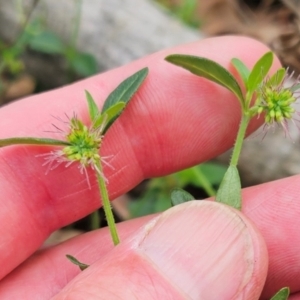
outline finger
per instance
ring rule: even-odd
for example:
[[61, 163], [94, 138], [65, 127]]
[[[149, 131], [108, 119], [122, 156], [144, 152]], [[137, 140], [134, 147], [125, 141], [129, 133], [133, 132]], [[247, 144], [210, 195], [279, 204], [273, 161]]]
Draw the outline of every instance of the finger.
[[288, 299], [289, 300], [300, 300], [300, 293], [294, 293], [296, 294], [291, 294]]
[[[210, 39], [158, 53], [121, 68], [55, 91], [32, 97], [5, 107], [0, 112], [0, 137], [23, 136], [44, 136], [53, 121], [52, 115], [62, 118], [67, 114], [72, 115], [74, 111], [80, 118], [88, 121], [86, 104], [83, 98], [84, 89], [90, 90], [100, 105], [113, 88], [128, 76], [142, 67], [150, 66], [150, 73], [145, 82], [124, 113], [107, 134], [101, 151], [102, 155], [114, 155], [110, 162], [115, 171], [108, 168], [104, 170], [109, 182], [109, 190], [111, 199], [129, 190], [146, 177], [162, 175], [204, 161], [228, 149], [234, 141], [240, 117], [240, 109], [238, 101], [225, 89], [165, 62], [164, 57], [171, 53], [186, 53], [200, 55], [213, 59], [229, 68], [231, 57], [238, 57], [250, 66], [267, 50], [262, 44], [249, 39], [238, 37], [216, 38]], [[38, 248], [50, 232], [82, 217], [99, 207], [98, 192], [95, 186], [90, 191], [83, 175], [79, 173], [76, 165], [66, 169], [63, 165], [46, 175], [41, 159], [34, 156], [50, 151], [49, 147], [18, 146], [0, 149], [0, 161], [1, 165], [0, 184], [2, 198], [0, 214], [3, 224], [10, 224], [1, 228], [1, 244], [6, 246], [0, 249], [0, 255], [3, 259], [4, 263], [0, 271], [0, 279]], [[250, 129], [251, 131], [260, 124], [257, 120]], [[90, 172], [91, 181], [95, 183], [94, 176]], [[58, 138], [53, 134], [49, 133], [48, 137]], [[7, 252], [7, 247], [13, 251]], [[274, 67], [279, 65], [277, 60]]]
[[[298, 187], [300, 183], [300, 175], [272, 182], [243, 190], [243, 212], [254, 222], [266, 241], [269, 257], [268, 275], [262, 298], [260, 299], [268, 299], [284, 286], [290, 287], [292, 293], [300, 292], [299, 276], [300, 264], [299, 250], [300, 240], [299, 232], [300, 224], [300, 205]], [[94, 232], [74, 239], [50, 249], [46, 249], [39, 253], [13, 272], [7, 279], [3, 280], [0, 289], [4, 294], [0, 294], [0, 299], [5, 299], [3, 295], [9, 295], [16, 290], [22, 294], [26, 291], [20, 288], [20, 282], [24, 283], [22, 287], [35, 286], [34, 294], [39, 295], [38, 291], [50, 294], [61, 289], [70, 280], [79, 273], [78, 269], [65, 260], [65, 254], [72, 254], [83, 262], [92, 263], [104, 257], [112, 248], [108, 231], [104, 229], [98, 233]], [[138, 219], [131, 223], [118, 224], [122, 240], [143, 225], [144, 219]], [[43, 274], [44, 281], [38, 281], [35, 274]], [[63, 272], [56, 271], [63, 268]]]
[[254, 299], [258, 299], [266, 276], [268, 259], [264, 242], [260, 235], [249, 221], [244, 216], [227, 206], [208, 201], [194, 201], [189, 203], [172, 208], [148, 224], [133, 237], [128, 239], [108, 254], [105, 259], [95, 263], [69, 283], [54, 299], [131, 299], [135, 298], [144, 299]]
[[[68, 240], [58, 245], [38, 250], [38, 251], [4, 278], [0, 282], [0, 299], [4, 300], [19, 299], [29, 299], [33, 300], [44, 299], [49, 299], [55, 295], [76, 276], [81, 273], [79, 267], [74, 265], [66, 258], [66, 254], [72, 255], [80, 261], [90, 265], [101, 259], [105, 259], [105, 255], [113, 250], [114, 246], [111, 240], [111, 236], [107, 228], [102, 228], [76, 237]], [[131, 220], [117, 224], [120, 237], [123, 241], [136, 232], [140, 228], [155, 217], [153, 215]]]
[[289, 178], [284, 179], [261, 185], [244, 190], [243, 197], [244, 199], [242, 211], [254, 222], [266, 241], [269, 255], [269, 267], [267, 281], [261, 299], [270, 299], [277, 291], [283, 287], [289, 287], [292, 293], [300, 292], [300, 284], [299, 280], [300, 274], [300, 258], [299, 254], [300, 242], [299, 227], [300, 229], [300, 198], [298, 188], [300, 184], [300, 176], [294, 176]]
[[[300, 291], [299, 277], [300, 263], [299, 251], [300, 239], [298, 232], [300, 227], [300, 205], [298, 189], [300, 182], [300, 175], [272, 182], [243, 190], [243, 211], [256, 225], [265, 239], [270, 258], [269, 262], [268, 275], [263, 294], [262, 299], [269, 299], [280, 289], [286, 286], [290, 288], [292, 293], [296, 293]], [[53, 292], [60, 290], [70, 280], [79, 273], [78, 268], [65, 261], [65, 254], [72, 254], [82, 261], [91, 264], [98, 260], [105, 259], [105, 255], [112, 249], [109, 232], [105, 229], [97, 232], [93, 232], [73, 239], [53, 248], [44, 250], [26, 262], [17, 269], [0, 284], [0, 298], [5, 300], [4, 296], [17, 292], [21, 294], [25, 291], [19, 287], [21, 281], [25, 287], [35, 286], [34, 294], [39, 295], [39, 293], [53, 296]], [[145, 223], [144, 219], [138, 219], [129, 223], [125, 222], [119, 225], [119, 230], [123, 241], [128, 235], [138, 230]], [[43, 274], [44, 279], [41, 283], [40, 276], [34, 274]], [[61, 268], [64, 272], [56, 272]], [[49, 286], [48, 282], [54, 283]]]

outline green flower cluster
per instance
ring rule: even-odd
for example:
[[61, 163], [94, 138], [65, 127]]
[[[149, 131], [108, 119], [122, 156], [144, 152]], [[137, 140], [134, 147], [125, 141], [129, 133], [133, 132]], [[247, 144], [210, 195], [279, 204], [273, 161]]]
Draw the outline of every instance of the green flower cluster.
[[258, 95], [258, 104], [251, 108], [251, 113], [254, 115], [264, 113], [265, 117], [265, 123], [270, 125], [277, 122], [282, 124], [293, 117], [295, 110], [291, 105], [296, 102], [297, 98], [291, 89], [283, 87], [283, 83], [277, 86], [270, 86], [266, 84], [263, 84], [260, 91]]
[[75, 117], [71, 119], [70, 126], [70, 134], [66, 135], [66, 139], [70, 144], [70, 146], [63, 147], [62, 151], [67, 159], [71, 161], [78, 161], [83, 166], [94, 165], [100, 159], [99, 150], [102, 142], [103, 136], [102, 137], [101, 127], [96, 129], [90, 129], [86, 126], [79, 120]]
[[68, 121], [69, 127], [69, 132], [64, 135], [67, 145], [60, 149], [51, 151], [45, 154], [37, 155], [44, 157], [45, 161], [43, 164], [48, 166], [46, 173], [57, 168], [60, 165], [64, 163], [67, 168], [75, 162], [79, 162], [78, 166], [80, 173], [85, 175], [89, 188], [91, 187], [87, 170], [89, 166], [94, 170], [106, 181], [107, 181], [103, 173], [99, 168], [99, 160], [110, 167], [112, 166], [105, 160], [108, 157], [100, 157], [99, 152], [104, 137], [103, 132], [105, 125], [105, 121], [97, 127], [93, 126], [89, 127], [85, 125], [75, 116]]

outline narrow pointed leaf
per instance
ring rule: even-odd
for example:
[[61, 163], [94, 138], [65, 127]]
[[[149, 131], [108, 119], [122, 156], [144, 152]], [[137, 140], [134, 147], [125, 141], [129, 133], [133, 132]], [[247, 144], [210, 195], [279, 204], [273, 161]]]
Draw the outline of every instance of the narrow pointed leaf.
[[250, 74], [250, 71], [242, 61], [236, 58], [233, 58], [231, 61], [233, 65], [238, 72], [246, 87], [248, 79], [248, 78]]
[[244, 107], [244, 100], [242, 92], [240, 87], [238, 83], [231, 73], [230, 73], [223, 67], [217, 63], [213, 61], [206, 58], [187, 55], [174, 54], [166, 57], [165, 59], [169, 62], [176, 65], [184, 68], [188, 70], [194, 74], [205, 78], [217, 83], [226, 88], [235, 94], [241, 103], [242, 107]]
[[272, 52], [268, 52], [262, 56], [257, 62], [253, 68], [249, 76], [247, 86], [249, 92], [254, 92], [262, 82], [271, 68], [273, 61], [273, 54]]
[[125, 106], [125, 103], [123, 102], [118, 102], [118, 103], [114, 105], [109, 108], [103, 113], [96, 118], [93, 125], [95, 128], [101, 126], [105, 121], [105, 126], [103, 129], [103, 134], [106, 132], [113, 123], [118, 116], [120, 115], [123, 110]]
[[82, 271], [88, 268], [90, 266], [86, 264], [79, 261], [74, 257], [70, 255], [67, 254], [66, 256], [68, 260], [69, 260], [74, 264], [78, 266], [79, 266], [80, 270]]
[[270, 299], [273, 300], [287, 300], [289, 296], [290, 292], [290, 291], [288, 287], [285, 287], [281, 289]]
[[175, 188], [171, 193], [171, 202], [173, 206], [184, 203], [190, 201], [195, 200], [195, 198], [189, 193], [182, 189], [178, 188]]
[[240, 210], [241, 208], [241, 184], [238, 169], [234, 166], [229, 166], [224, 176], [216, 196], [216, 201], [229, 205], [235, 208]]
[[62, 146], [71, 145], [68, 142], [54, 139], [43, 138], [25, 137], [18, 137], [14, 138], [0, 139], [0, 147], [8, 146], [13, 145], [23, 144], [30, 145], [47, 145]]
[[100, 114], [100, 112], [91, 94], [86, 90], [85, 89], [85, 93], [88, 104], [89, 112], [90, 117], [92, 121]]
[[282, 83], [283, 80], [285, 76], [286, 72], [287, 71], [283, 68], [281, 68], [277, 70], [271, 77], [267, 82], [267, 85], [270, 86], [277, 86]]
[[110, 94], [106, 100], [102, 109], [101, 114], [105, 112], [111, 107], [120, 102], [125, 102], [125, 106], [131, 99], [145, 79], [148, 73], [148, 68], [144, 68], [132, 75], [126, 79]]

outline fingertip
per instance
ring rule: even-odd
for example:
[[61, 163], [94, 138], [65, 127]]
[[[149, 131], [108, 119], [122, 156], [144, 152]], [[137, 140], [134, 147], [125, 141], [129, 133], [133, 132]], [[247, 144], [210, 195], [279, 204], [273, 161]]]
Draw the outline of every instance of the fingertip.
[[58, 296], [69, 296], [79, 292], [84, 296], [84, 287], [90, 287], [89, 293], [96, 294], [101, 291], [104, 300], [112, 296], [112, 291], [115, 297], [132, 297], [137, 294], [140, 299], [158, 299], [156, 295], [160, 295], [160, 299], [179, 299], [183, 298], [196, 299], [258, 299], [266, 277], [268, 259], [265, 245], [263, 240], [251, 223], [242, 215], [227, 206], [213, 202], [203, 201], [195, 201], [175, 207], [169, 210], [146, 225], [133, 237], [123, 242], [117, 247], [100, 262], [93, 265], [74, 280]]
[[142, 242], [141, 247], [154, 264], [171, 282], [192, 299], [237, 299], [242, 296], [246, 299], [258, 299], [263, 287], [267, 273], [268, 257], [265, 242], [252, 223], [244, 215], [228, 206], [209, 201], [193, 201], [171, 209], [160, 216], [153, 227]]

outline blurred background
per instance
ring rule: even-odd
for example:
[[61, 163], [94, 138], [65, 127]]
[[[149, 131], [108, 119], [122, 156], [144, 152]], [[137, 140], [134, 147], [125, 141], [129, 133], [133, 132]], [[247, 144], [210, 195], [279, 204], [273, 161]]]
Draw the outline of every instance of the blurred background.
[[[144, 56], [166, 48], [211, 36], [230, 34], [250, 36], [268, 45], [282, 61], [283, 65], [299, 75], [300, 69], [300, 2], [296, 0], [257, 0], [253, 1], [243, 0], [110, 0], [65, 0], [61, 1], [41, 0], [0, 0], [0, 106], [30, 94], [49, 90], [72, 82], [125, 64]], [[146, 180], [127, 194], [117, 199], [113, 203], [116, 219], [120, 221], [165, 210], [171, 206], [170, 197], [171, 190], [177, 187], [186, 189], [199, 200], [214, 195], [226, 169], [230, 151], [212, 161], [165, 177]], [[257, 134], [246, 140], [239, 166], [244, 187], [300, 173], [299, 159], [297, 157], [299, 146], [299, 129], [295, 126], [290, 126], [290, 139], [279, 129], [269, 133], [263, 140], [261, 135]], [[51, 242], [68, 237], [83, 231], [93, 230], [89, 216], [52, 236]], [[99, 226], [105, 226], [103, 212], [99, 210], [100, 222]]]

